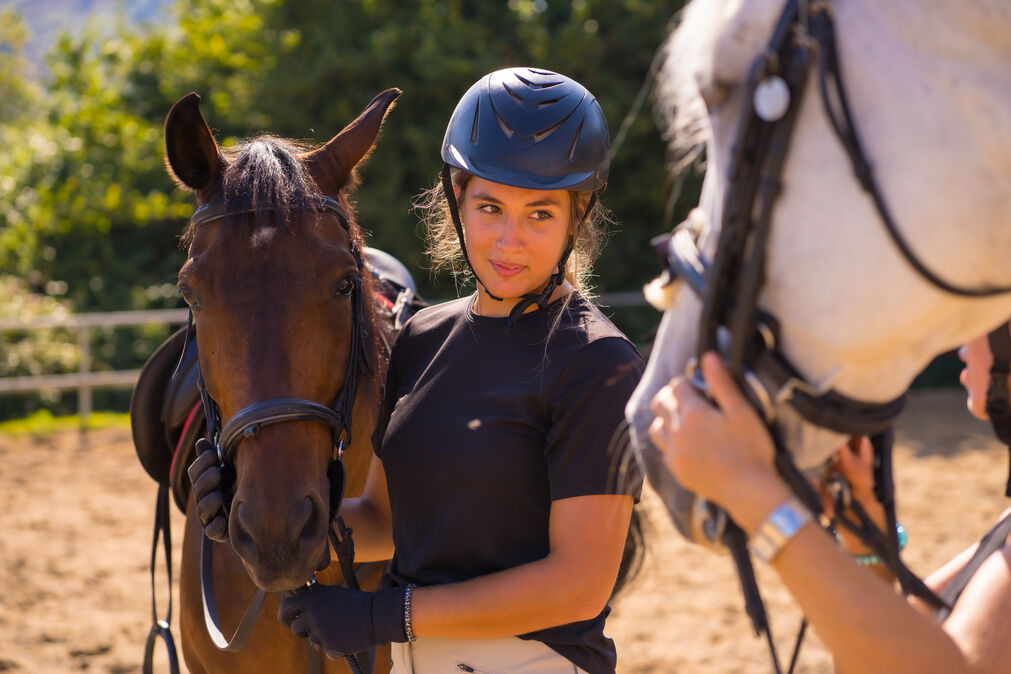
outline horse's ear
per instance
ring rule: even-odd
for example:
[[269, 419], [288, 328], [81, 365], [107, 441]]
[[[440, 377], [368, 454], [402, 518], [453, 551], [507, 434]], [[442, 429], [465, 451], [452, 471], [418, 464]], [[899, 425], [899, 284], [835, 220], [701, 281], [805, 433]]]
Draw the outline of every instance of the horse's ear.
[[368, 154], [375, 143], [385, 116], [401, 93], [400, 89], [392, 88], [377, 95], [360, 115], [325, 145], [301, 156], [310, 174], [323, 194], [335, 195], [347, 181], [353, 170]]
[[219, 178], [224, 165], [224, 160], [210, 129], [199, 110], [200, 96], [195, 93], [190, 93], [180, 99], [175, 103], [166, 117], [165, 131], [166, 160], [171, 174], [184, 186], [200, 192], [212, 186]]

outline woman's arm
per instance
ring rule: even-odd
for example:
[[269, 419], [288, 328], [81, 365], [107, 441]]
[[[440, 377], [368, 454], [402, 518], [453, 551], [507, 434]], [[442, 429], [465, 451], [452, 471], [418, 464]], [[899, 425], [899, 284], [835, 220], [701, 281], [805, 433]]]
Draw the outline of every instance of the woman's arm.
[[[843, 671], [893, 674], [929, 672], [1008, 672], [1008, 644], [1011, 640], [1011, 618], [996, 613], [1011, 614], [1011, 591], [1007, 576], [1007, 556], [995, 555], [971, 585], [990, 602], [975, 609], [976, 599], [967, 593], [957, 610], [966, 617], [957, 621], [954, 614], [943, 626], [915, 610], [884, 581], [855, 564], [816, 523], [809, 523], [787, 542], [771, 564], [799, 604]], [[686, 380], [678, 378], [658, 394], [653, 407], [658, 416], [649, 433], [664, 454], [667, 465], [686, 488], [723, 506], [750, 535], [791, 493], [773, 468], [774, 447], [764, 426], [745, 401], [714, 353], [703, 358], [703, 372], [718, 408], [702, 398]], [[1003, 577], [996, 566], [1003, 559]], [[983, 610], [984, 620], [972, 620]]]
[[417, 588], [412, 595], [412, 626], [418, 637], [489, 638], [516, 635], [597, 616], [606, 603], [617, 577], [632, 510], [632, 497], [618, 495], [593, 495], [567, 498], [552, 502], [549, 525], [550, 553], [543, 559], [455, 584]]
[[393, 556], [394, 548], [392, 536], [392, 517], [385, 473], [381, 460], [372, 455], [364, 490], [359, 497], [345, 499], [341, 505], [340, 514], [346, 525], [352, 529], [355, 551], [355, 561], [364, 562], [387, 560]]

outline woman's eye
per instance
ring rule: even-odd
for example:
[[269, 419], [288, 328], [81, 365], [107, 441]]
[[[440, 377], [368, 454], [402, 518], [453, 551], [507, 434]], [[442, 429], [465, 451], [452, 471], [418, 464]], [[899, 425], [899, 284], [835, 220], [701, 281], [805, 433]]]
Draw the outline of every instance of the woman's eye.
[[483, 204], [478, 206], [477, 210], [482, 213], [489, 214], [496, 214], [500, 212], [500, 210], [497, 205], [491, 204]]
[[354, 289], [355, 288], [356, 280], [354, 277], [348, 277], [343, 280], [338, 288], [338, 294], [344, 296], [350, 296]]
[[549, 220], [555, 217], [551, 211], [543, 210], [538, 210], [531, 214], [532, 219], [540, 221]]

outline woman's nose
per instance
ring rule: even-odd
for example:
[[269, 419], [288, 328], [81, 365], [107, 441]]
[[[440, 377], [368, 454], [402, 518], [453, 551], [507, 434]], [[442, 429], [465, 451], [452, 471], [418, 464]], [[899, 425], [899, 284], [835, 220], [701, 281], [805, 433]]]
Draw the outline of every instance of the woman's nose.
[[963, 344], [963, 345], [958, 348], [957, 353], [960, 360], [964, 363], [968, 363], [967, 356], [967, 346]]
[[522, 248], [523, 244], [519, 224], [514, 218], [510, 217], [505, 220], [497, 242], [498, 249], [513, 249]]

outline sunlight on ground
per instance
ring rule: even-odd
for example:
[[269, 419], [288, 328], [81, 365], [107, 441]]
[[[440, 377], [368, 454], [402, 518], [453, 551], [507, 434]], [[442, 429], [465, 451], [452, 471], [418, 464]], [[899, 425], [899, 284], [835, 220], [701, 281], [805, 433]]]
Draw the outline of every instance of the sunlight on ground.
[[[56, 431], [77, 429], [81, 427], [81, 420], [79, 415], [72, 415], [55, 417], [49, 410], [40, 410], [29, 416], [24, 418], [5, 421], [0, 421], [0, 434], [15, 435], [46, 435]], [[96, 412], [88, 416], [87, 430], [97, 430], [109, 428], [129, 428], [130, 418], [128, 413]]]

